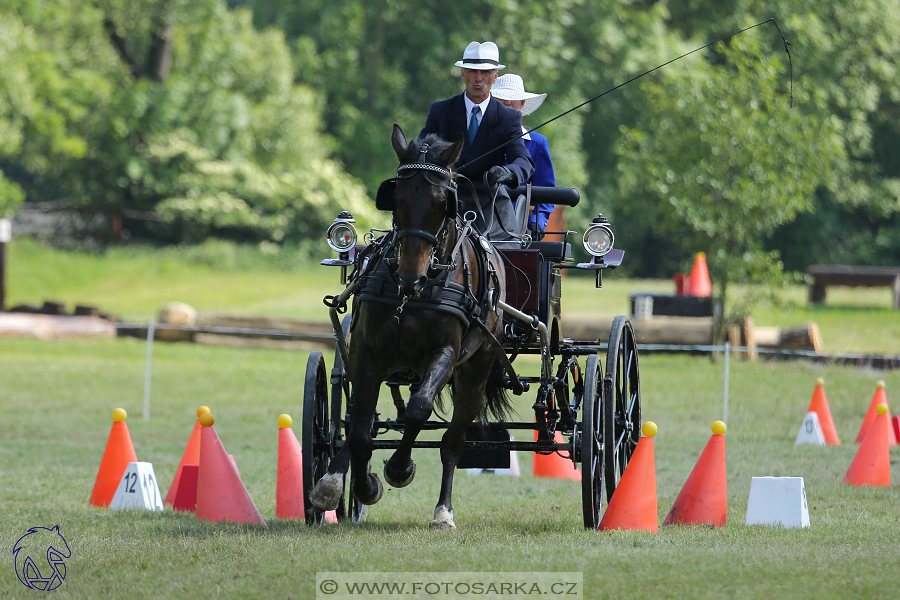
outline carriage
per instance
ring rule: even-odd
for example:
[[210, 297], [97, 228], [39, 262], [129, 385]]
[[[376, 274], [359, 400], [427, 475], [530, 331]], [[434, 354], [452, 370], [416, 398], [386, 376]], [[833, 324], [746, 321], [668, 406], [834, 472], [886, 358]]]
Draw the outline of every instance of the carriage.
[[[633, 330], [627, 316], [615, 317], [607, 340], [574, 340], [566, 337], [561, 312], [561, 275], [567, 268], [594, 271], [597, 288], [601, 287], [603, 271], [620, 266], [625, 252], [613, 247], [614, 237], [610, 223], [599, 214], [585, 230], [581, 241], [592, 260], [577, 263], [572, 256], [573, 231], [555, 232], [559, 241], [534, 241], [525, 236], [512, 241], [488, 243], [475, 236], [487, 251], [501, 255], [505, 272], [505, 295], [489, 294], [484, 303], [502, 317], [502, 335], [498, 335], [497, 362], [491, 378], [512, 393], [533, 395], [534, 420], [524, 421], [507, 420], [475, 423], [466, 430], [464, 450], [455, 468], [508, 468], [511, 450], [546, 454], [556, 453], [580, 466], [584, 528], [597, 529], [605, 500], [611, 498], [640, 437], [641, 402], [637, 349]], [[366, 268], [396, 230], [372, 230], [365, 235], [365, 244], [358, 244], [352, 215], [342, 211], [325, 236], [338, 257], [323, 260], [321, 264], [339, 268], [344, 294], [325, 297], [336, 338], [335, 362], [328, 368], [321, 352], [311, 352], [307, 365], [303, 403], [302, 430], [304, 497], [307, 524], [322, 523], [324, 512], [310, 501], [310, 490], [325, 476], [336, 455], [347, 442], [355, 393], [347, 367], [348, 345], [355, 322], [346, 305], [349, 296], [369, 294], [368, 301], [390, 303], [397, 316], [415, 305], [385, 284], [375, 293]], [[384, 380], [394, 402], [389, 414], [373, 413], [370, 430], [372, 450], [397, 450], [406, 428], [407, 390], [411, 396], [422, 382], [409, 372], [395, 372]], [[523, 187], [509, 194], [513, 198], [528, 196], [530, 202], [574, 206], [580, 201], [577, 189]], [[340, 480], [340, 499], [335, 510], [338, 519], [360, 520], [366, 507], [351, 492], [353, 471]], [[512, 364], [519, 355], [538, 356], [541, 367], [530, 374], [520, 374]], [[437, 415], [422, 423], [422, 430], [443, 430], [450, 423]], [[413, 448], [441, 448], [440, 440], [415, 440]], [[458, 223], [473, 222], [473, 214], [457, 217]], [[401, 165], [400, 169], [425, 169], [420, 165]], [[513, 438], [511, 432], [530, 432]], [[453, 290], [441, 289], [446, 297]]]

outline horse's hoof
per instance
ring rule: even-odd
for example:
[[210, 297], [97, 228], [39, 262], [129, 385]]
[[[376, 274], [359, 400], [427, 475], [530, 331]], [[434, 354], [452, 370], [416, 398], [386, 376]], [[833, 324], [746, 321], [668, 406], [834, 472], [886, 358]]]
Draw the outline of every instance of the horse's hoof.
[[376, 492], [369, 497], [365, 498], [361, 497], [354, 492], [354, 495], [359, 502], [364, 505], [372, 505], [378, 502], [383, 497], [383, 486], [379, 478], [374, 473], [368, 473], [368, 478], [371, 490], [372, 485], [376, 486]]
[[455, 530], [456, 526], [453, 519], [453, 512], [443, 507], [435, 507], [434, 519], [430, 524], [431, 529], [445, 530], [443, 531]]
[[402, 475], [406, 478], [401, 480], [393, 478], [389, 472], [390, 461], [385, 461], [383, 472], [386, 482], [394, 488], [402, 488], [408, 486], [414, 479], [416, 472], [416, 463], [410, 459], [409, 465]]
[[309, 496], [311, 504], [318, 509], [324, 511], [335, 510], [338, 506], [343, 491], [344, 483], [344, 476], [339, 473], [328, 473], [321, 478], [310, 492]]

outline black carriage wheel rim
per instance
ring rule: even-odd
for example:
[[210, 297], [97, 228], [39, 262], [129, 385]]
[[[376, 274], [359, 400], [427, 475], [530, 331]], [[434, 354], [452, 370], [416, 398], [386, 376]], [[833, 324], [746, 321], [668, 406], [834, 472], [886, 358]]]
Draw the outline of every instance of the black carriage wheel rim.
[[309, 499], [310, 489], [325, 475], [331, 455], [330, 446], [330, 433], [331, 424], [328, 417], [329, 409], [328, 382], [324, 359], [321, 352], [311, 352], [307, 365], [303, 405], [303, 422], [302, 429], [304, 508], [307, 524], [321, 524], [324, 520], [324, 514], [314, 509]]
[[638, 358], [632, 325], [624, 316], [615, 318], [610, 334], [607, 362], [607, 371], [604, 386], [605, 415], [610, 421], [606, 424], [605, 433], [610, 445], [606, 449], [607, 498], [611, 498], [630, 459], [640, 435], [640, 400]]
[[584, 526], [588, 529], [596, 529], [599, 524], [602, 504], [605, 471], [602, 444], [603, 425], [602, 396], [602, 371], [598, 356], [592, 354], [588, 359], [583, 375], [583, 390], [581, 400], [582, 413], [581, 450], [582, 472], [582, 493]]

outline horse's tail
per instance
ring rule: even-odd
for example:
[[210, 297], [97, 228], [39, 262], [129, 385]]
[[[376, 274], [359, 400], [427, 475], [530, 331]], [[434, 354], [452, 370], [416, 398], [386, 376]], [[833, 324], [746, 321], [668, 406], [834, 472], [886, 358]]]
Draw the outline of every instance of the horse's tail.
[[494, 363], [486, 386], [485, 399], [482, 405], [479, 417], [480, 421], [484, 423], [490, 420], [501, 421], [507, 421], [512, 411], [512, 403], [509, 396], [507, 387], [504, 383], [503, 378], [505, 372], [498, 358]]

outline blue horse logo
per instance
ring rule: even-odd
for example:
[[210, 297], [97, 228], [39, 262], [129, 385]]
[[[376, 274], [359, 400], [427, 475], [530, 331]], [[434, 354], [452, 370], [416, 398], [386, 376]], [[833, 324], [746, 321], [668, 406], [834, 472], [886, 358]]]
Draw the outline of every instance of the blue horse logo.
[[17, 541], [13, 549], [17, 577], [26, 587], [41, 591], [50, 591], [59, 587], [63, 582], [66, 576], [66, 570], [65, 559], [71, 558], [71, 551], [66, 540], [59, 531], [59, 524], [51, 529], [40, 527], [33, 527]]

